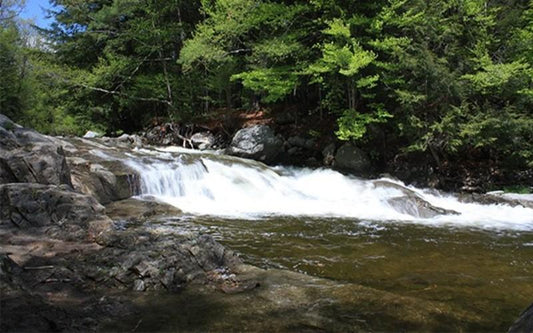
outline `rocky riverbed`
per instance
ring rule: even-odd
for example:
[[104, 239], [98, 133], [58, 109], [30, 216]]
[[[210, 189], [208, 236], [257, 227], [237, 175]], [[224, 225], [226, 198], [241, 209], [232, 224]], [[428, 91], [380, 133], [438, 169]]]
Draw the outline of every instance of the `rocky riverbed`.
[[[207, 232], [191, 228], [161, 228], [168, 219], [178, 219], [184, 214], [178, 209], [149, 197], [131, 198], [139, 193], [139, 175], [135, 169], [122, 163], [119, 156], [135, 153], [143, 144], [134, 137], [89, 139], [49, 137], [19, 126], [0, 114], [0, 253], [1, 331], [221, 331], [231, 330], [262, 331], [305, 331], [440, 330], [450, 327], [448, 322], [477, 324], [481, 320], [476, 312], [454, 310], [446, 303], [405, 296], [352, 283], [334, 281], [280, 269], [262, 269], [244, 264], [237, 254], [221, 245]], [[236, 154], [245, 156], [248, 148], [251, 157], [266, 161], [277, 158], [260, 151], [261, 139], [253, 133], [263, 131], [256, 128], [242, 135], [249, 143], [234, 143]], [[412, 192], [403, 192], [408, 209], [423, 210], [425, 215], [456, 214], [425, 204]], [[500, 200], [516, 205], [528, 205], [516, 198], [492, 194], [479, 197], [464, 197], [465, 201]], [[515, 327], [522, 328], [532, 319], [525, 313]], [[283, 143], [272, 137], [268, 141], [277, 146]], [[397, 201], [390, 205], [406, 208]], [[379, 183], [378, 187], [392, 185]]]

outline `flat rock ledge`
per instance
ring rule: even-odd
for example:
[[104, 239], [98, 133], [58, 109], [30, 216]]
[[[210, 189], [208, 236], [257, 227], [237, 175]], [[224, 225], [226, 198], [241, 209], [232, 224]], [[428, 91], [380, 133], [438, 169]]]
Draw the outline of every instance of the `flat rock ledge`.
[[[17, 226], [9, 219], [0, 224], [0, 274], [1, 312], [0, 332], [25, 331], [99, 331], [102, 324], [135, 313], [137, 308], [133, 300], [138, 297], [131, 293], [164, 291], [168, 293], [178, 293], [195, 284], [214, 284], [221, 282], [212, 278], [222, 272], [230, 272], [241, 263], [239, 259], [233, 252], [227, 250], [210, 236], [197, 233], [164, 233], [149, 227], [150, 221], [160, 211], [154, 203], [145, 205], [147, 214], [140, 214], [141, 219], [130, 219], [128, 223], [118, 220], [113, 220], [104, 214], [105, 226], [95, 240], [88, 237], [94, 219], [74, 218], [74, 227], [67, 227], [69, 219], [42, 214], [45, 224], [31, 219]], [[88, 206], [76, 206], [79, 210], [78, 217], [84, 217]], [[65, 196], [62, 200], [70, 201], [73, 196]], [[11, 188], [2, 184], [4, 193]], [[38, 195], [46, 195], [48, 188]], [[99, 204], [92, 198], [98, 210]], [[71, 208], [70, 214], [77, 211]]]

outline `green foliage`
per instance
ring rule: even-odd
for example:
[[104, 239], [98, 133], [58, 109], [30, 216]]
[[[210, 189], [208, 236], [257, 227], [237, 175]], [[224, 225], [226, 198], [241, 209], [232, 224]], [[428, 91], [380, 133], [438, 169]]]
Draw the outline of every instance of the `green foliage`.
[[53, 14], [57, 22], [49, 29], [41, 32], [46, 45], [29, 46], [34, 39], [13, 15], [22, 2], [11, 0], [0, 9], [0, 110], [16, 120], [50, 133], [78, 134], [90, 129], [113, 133], [139, 129], [153, 117], [187, 120], [209, 112], [213, 108], [242, 108], [264, 106], [297, 106], [302, 113], [316, 110], [337, 121], [336, 136], [342, 140], [355, 140], [371, 146], [376, 132], [384, 132], [380, 144], [389, 148], [382, 155], [408, 152], [429, 153], [439, 165], [447, 161], [482, 157], [497, 163], [523, 169], [533, 166], [533, 43], [533, 1], [436, 0], [432, 1], [383, 0], [368, 2], [329, 0], [294, 1], [246, 0], [181, 0], [171, 1], [89, 0], [53, 0], [59, 8]]
[[[522, 63], [519, 61], [515, 61], [510, 63], [496, 64], [489, 64], [485, 66], [479, 71], [474, 74], [467, 74], [462, 76], [463, 79], [468, 80], [470, 85], [473, 90], [483, 95], [491, 94], [501, 92], [513, 81], [522, 80], [525, 76], [525, 80], [531, 80], [531, 76], [532, 70], [528, 64]], [[527, 87], [527, 84], [521, 84], [520, 87]]]
[[264, 96], [263, 101], [269, 103], [278, 101], [287, 95], [292, 91], [295, 90], [298, 82], [298, 78], [296, 74], [290, 71], [290, 68], [281, 68], [274, 68], [276, 69], [266, 68], [262, 68], [234, 75], [230, 78], [233, 80], [241, 80], [244, 87], [248, 88], [256, 93], [262, 93]]
[[340, 140], [359, 140], [363, 138], [367, 131], [367, 126], [374, 123], [382, 123], [386, 122], [388, 118], [392, 118], [392, 115], [387, 112], [380, 105], [376, 107], [377, 110], [371, 114], [367, 113], [363, 114], [351, 109], [345, 110], [342, 115], [338, 120], [338, 124], [339, 128], [336, 134]]
[[22, 74], [22, 59], [20, 42], [18, 29], [14, 26], [0, 26], [0, 77], [2, 78], [0, 81], [0, 110], [9, 117], [16, 118], [23, 108], [23, 99], [24, 95], [22, 91], [23, 87], [20, 78]]
[[527, 194], [529, 194], [533, 193], [533, 188], [529, 187], [531, 186], [518, 185], [515, 185], [511, 186], [507, 186], [503, 188], [503, 191], [507, 193]]

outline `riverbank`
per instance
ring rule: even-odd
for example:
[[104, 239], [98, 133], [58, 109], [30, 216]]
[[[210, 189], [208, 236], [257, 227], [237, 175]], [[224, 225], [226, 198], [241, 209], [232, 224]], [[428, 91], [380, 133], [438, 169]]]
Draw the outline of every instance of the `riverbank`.
[[[265, 131], [257, 134], [258, 142], [267, 140], [270, 154], [265, 161], [269, 164], [316, 168], [320, 167], [331, 168], [351, 175], [374, 178], [386, 174], [417, 187], [428, 187], [450, 192], [483, 193], [497, 190], [518, 191], [525, 193], [533, 193], [533, 172], [529, 169], [517, 169], [500, 161], [496, 161], [483, 155], [456, 157], [437, 157], [429, 151], [396, 153], [398, 142], [389, 141], [386, 134], [375, 129], [371, 134], [372, 140], [366, 140], [355, 144], [340, 140], [333, 135], [336, 125], [335, 117], [316, 114], [303, 115], [296, 107], [286, 109], [262, 110], [250, 112], [223, 109], [197, 119], [189, 123], [178, 123], [166, 122], [162, 119], [157, 119], [140, 134], [146, 143], [158, 146], [177, 145], [190, 148], [203, 149], [221, 149], [232, 155], [233, 147], [239, 143], [234, 140], [243, 141], [242, 132], [251, 127], [268, 127], [271, 132]], [[254, 154], [245, 154], [244, 157], [258, 159]]]

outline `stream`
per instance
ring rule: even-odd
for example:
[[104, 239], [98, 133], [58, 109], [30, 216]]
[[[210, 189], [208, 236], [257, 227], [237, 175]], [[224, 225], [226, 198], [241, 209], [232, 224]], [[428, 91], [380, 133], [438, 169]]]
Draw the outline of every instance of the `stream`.
[[[175, 148], [157, 150], [140, 149], [127, 153], [127, 158], [114, 156], [95, 150], [94, 155], [109, 159], [123, 159], [123, 163], [138, 171], [141, 176], [140, 199], [156, 199], [170, 204], [182, 210], [182, 215], [153, 222], [151, 227], [159, 232], [199, 232], [212, 235], [225, 246], [239, 253], [244, 262], [265, 269], [282, 269], [328, 280], [333, 283], [358, 285], [417, 299], [445, 304], [454, 312], [471, 314], [474, 319], [469, 322], [443, 320], [442, 330], [486, 330], [505, 331], [524, 308], [533, 301], [533, 209], [503, 205], [484, 205], [462, 202], [454, 195], [410, 187], [391, 179], [366, 180], [325, 169], [317, 170], [266, 166], [262, 163], [211, 153], [203, 153]], [[155, 327], [165, 330], [180, 328], [179, 321], [169, 306], [158, 310], [158, 315], [167, 310], [166, 325]], [[229, 326], [213, 326], [217, 329], [244, 327], [235, 322]], [[164, 301], [168, 304], [183, 302], [182, 298]], [[380, 328], [403, 328], [390, 323]], [[210, 330], [214, 327], [185, 326]], [[224, 320], [232, 322], [228, 314]]]

